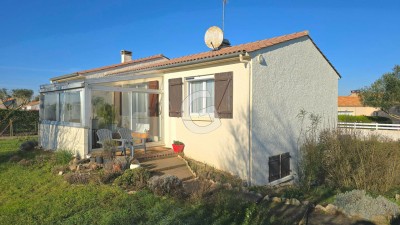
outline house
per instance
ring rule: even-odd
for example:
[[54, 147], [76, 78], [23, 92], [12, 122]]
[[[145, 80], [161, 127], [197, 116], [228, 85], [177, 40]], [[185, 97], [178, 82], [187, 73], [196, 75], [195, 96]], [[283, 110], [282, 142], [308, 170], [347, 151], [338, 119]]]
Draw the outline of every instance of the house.
[[38, 101], [32, 101], [30, 102], [23, 107], [23, 110], [29, 110], [27, 111], [34, 110], [39, 110], [40, 106], [39, 108], [40, 102]]
[[[364, 106], [362, 103], [360, 95], [359, 96], [360, 91], [358, 90], [352, 90], [350, 95], [348, 96], [339, 96], [338, 99], [338, 115], [364, 116], [377, 116], [389, 118], [395, 123], [399, 123], [398, 119], [394, 118], [390, 116], [385, 112], [384, 112], [379, 108], [367, 106]], [[392, 114], [396, 115], [400, 115], [400, 108], [393, 107], [388, 111]]]
[[249, 43], [225, 47], [216, 50], [170, 59], [161, 54], [132, 61], [132, 53], [128, 51], [121, 51], [121, 63], [51, 78], [51, 84], [41, 86], [41, 105], [40, 144], [46, 149], [70, 149], [84, 157], [93, 150], [95, 146], [93, 131], [99, 128], [114, 129], [118, 126], [149, 133], [148, 146], [164, 145], [169, 147], [175, 139], [185, 143], [185, 155], [223, 170], [236, 174], [253, 185], [274, 184], [294, 178], [299, 155], [298, 146], [302, 128], [309, 125], [309, 120], [301, 121], [297, 116], [302, 109], [320, 115], [322, 127], [334, 126], [337, 118], [337, 102], [339, 74], [312, 40], [307, 31], [291, 34]]
[[0, 109], [6, 109], [13, 108], [17, 106], [16, 104], [16, 102], [17, 104], [16, 99], [12, 98], [9, 98], [3, 101], [0, 100]]

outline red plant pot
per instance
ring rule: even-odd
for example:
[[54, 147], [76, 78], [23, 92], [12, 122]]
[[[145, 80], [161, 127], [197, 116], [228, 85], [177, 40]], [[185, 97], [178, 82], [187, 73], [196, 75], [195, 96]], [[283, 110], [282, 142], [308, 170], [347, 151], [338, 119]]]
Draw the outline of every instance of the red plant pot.
[[173, 149], [175, 153], [179, 153], [183, 152], [185, 145], [182, 145], [172, 144]]

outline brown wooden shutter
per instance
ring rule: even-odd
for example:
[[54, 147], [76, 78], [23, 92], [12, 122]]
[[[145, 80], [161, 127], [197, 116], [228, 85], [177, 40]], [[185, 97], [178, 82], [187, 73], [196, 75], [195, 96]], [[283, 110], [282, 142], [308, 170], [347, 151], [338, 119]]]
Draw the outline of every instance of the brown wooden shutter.
[[289, 175], [290, 175], [290, 155], [289, 153], [285, 153], [281, 155], [281, 178], [285, 177]]
[[273, 156], [269, 157], [268, 166], [269, 164], [269, 182], [271, 182], [280, 179], [280, 155], [276, 155], [278, 156]]
[[[149, 101], [149, 116], [152, 117], [158, 117], [159, 115], [159, 94], [150, 94], [148, 95]], [[151, 81], [149, 82], [148, 83], [148, 89], [157, 90], [159, 89], [159, 82], [157, 81]]]
[[181, 117], [182, 113], [181, 104], [182, 106], [182, 78], [176, 78], [174, 79], [169, 79], [169, 116], [172, 117]]
[[222, 73], [219, 73], [215, 74], [215, 107], [217, 111], [219, 118], [233, 118], [233, 72], [226, 72]]

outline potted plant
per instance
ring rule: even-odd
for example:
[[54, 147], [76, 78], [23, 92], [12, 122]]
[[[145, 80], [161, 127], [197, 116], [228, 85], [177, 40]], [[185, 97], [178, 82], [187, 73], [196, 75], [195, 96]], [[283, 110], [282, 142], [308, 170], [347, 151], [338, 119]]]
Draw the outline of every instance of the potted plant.
[[175, 153], [179, 153], [183, 152], [185, 146], [183, 142], [179, 141], [173, 141], [173, 142], [172, 146]]

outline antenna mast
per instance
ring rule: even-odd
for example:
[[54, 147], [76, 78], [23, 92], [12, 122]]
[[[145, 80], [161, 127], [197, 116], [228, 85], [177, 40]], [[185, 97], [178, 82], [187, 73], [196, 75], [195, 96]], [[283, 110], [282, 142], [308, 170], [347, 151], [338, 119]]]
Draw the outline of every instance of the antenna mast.
[[223, 11], [222, 15], [223, 13], [222, 18], [222, 31], [224, 31], [224, 26], [225, 12], [225, 6], [227, 2], [227, 0], [223, 0]]

